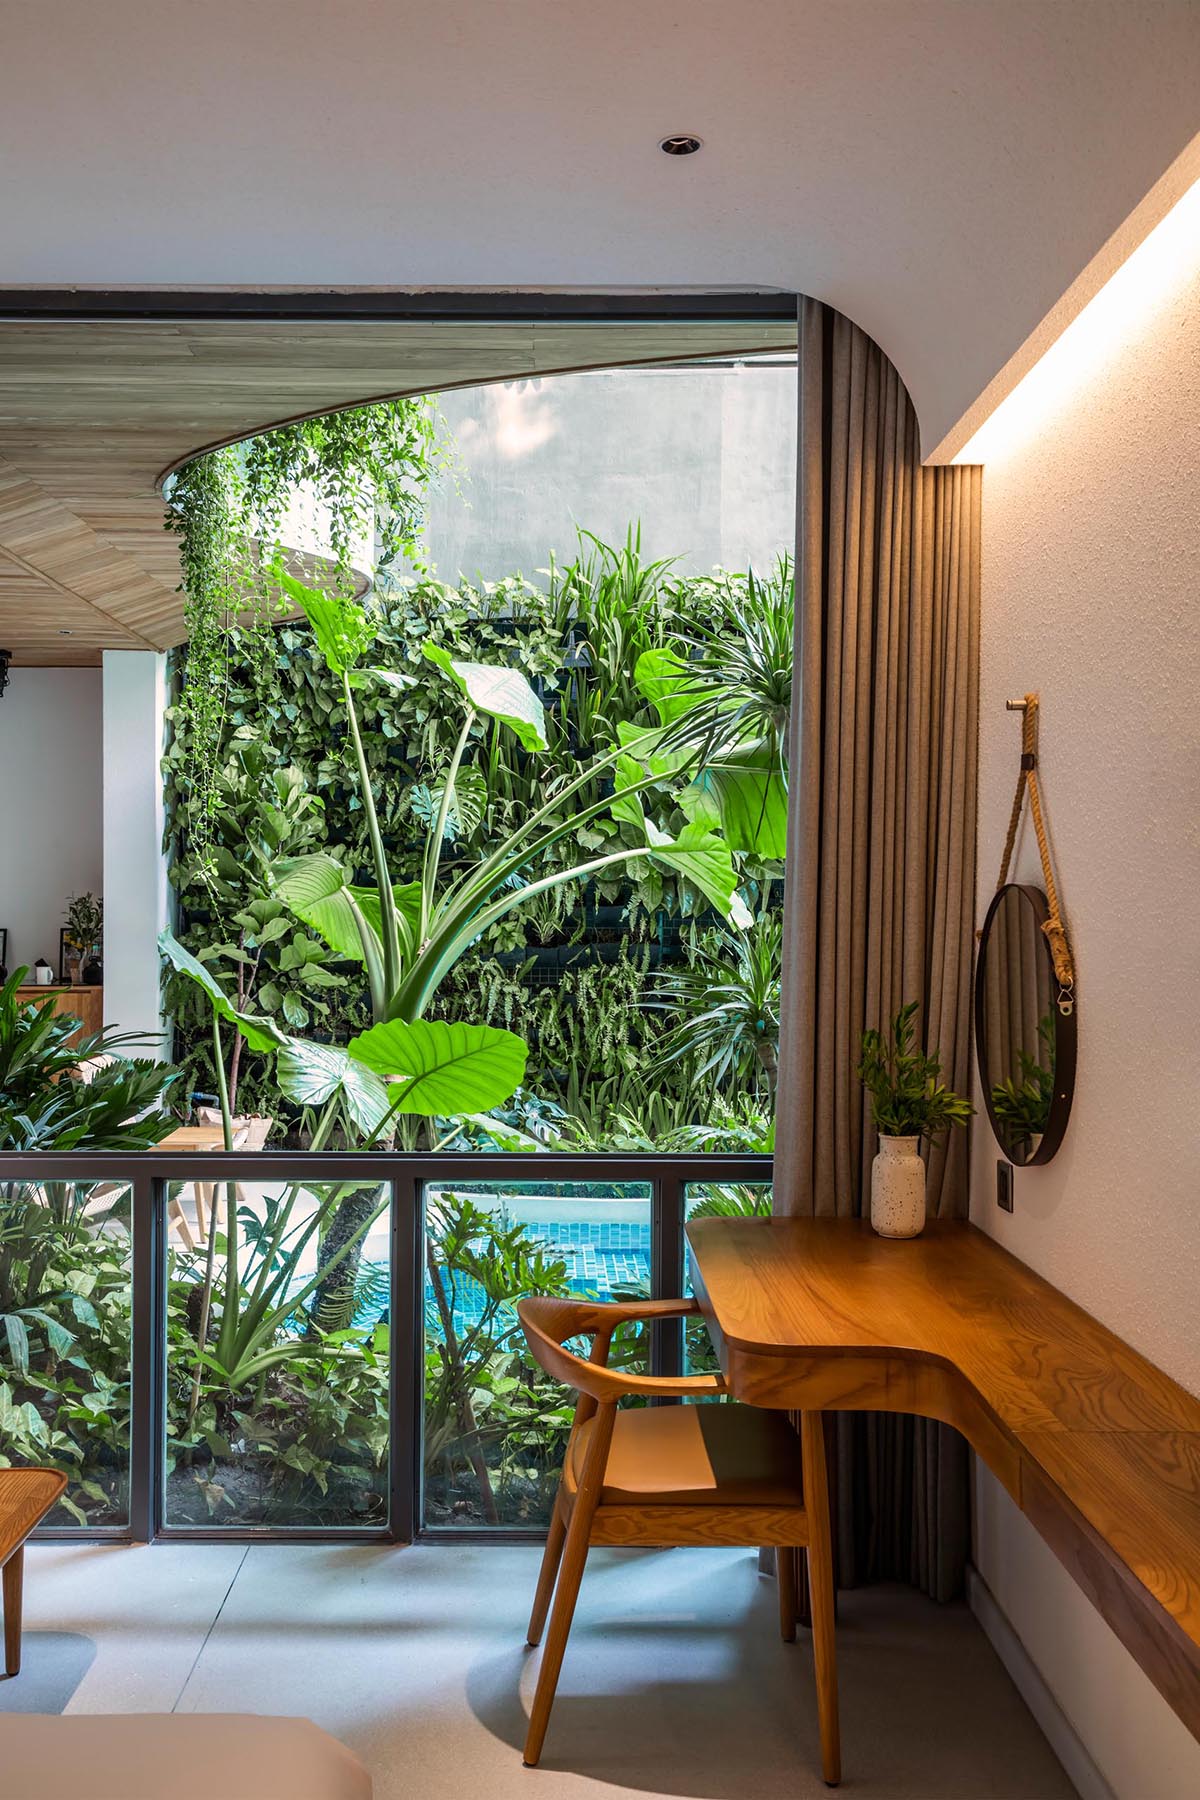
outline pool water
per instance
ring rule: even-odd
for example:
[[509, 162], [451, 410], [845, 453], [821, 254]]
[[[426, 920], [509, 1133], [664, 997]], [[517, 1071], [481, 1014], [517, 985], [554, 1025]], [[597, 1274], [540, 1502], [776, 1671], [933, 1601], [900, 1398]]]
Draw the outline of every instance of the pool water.
[[[565, 1263], [569, 1288], [574, 1295], [605, 1301], [635, 1293], [650, 1293], [650, 1223], [564, 1220], [540, 1222], [527, 1230], [547, 1256]], [[470, 1329], [480, 1321], [487, 1299], [478, 1283], [460, 1276], [447, 1284], [456, 1330]], [[425, 1281], [426, 1330], [440, 1338], [441, 1327], [428, 1274]]]

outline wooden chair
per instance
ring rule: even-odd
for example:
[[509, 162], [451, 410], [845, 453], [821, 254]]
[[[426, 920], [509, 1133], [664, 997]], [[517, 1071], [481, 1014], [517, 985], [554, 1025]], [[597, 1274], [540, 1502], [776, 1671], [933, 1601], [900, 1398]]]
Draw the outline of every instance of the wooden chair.
[[[607, 1304], [529, 1297], [517, 1308], [531, 1353], [544, 1370], [579, 1393], [530, 1620], [527, 1643], [537, 1646], [554, 1597], [523, 1757], [533, 1767], [540, 1758], [589, 1546], [775, 1546], [777, 1553], [781, 1631], [785, 1642], [795, 1639], [797, 1551], [807, 1546], [812, 1605], [814, 1659], [824, 1780], [833, 1786], [841, 1779], [834, 1634], [834, 1595], [825, 1447], [820, 1413], [803, 1414], [798, 1436], [785, 1415], [735, 1403], [617, 1409], [622, 1397], [701, 1399], [726, 1392], [719, 1375], [663, 1378], [624, 1373], [607, 1367], [612, 1337], [617, 1325], [699, 1313], [695, 1302], [668, 1300]], [[563, 1346], [572, 1337], [591, 1337], [589, 1357], [574, 1354]]]

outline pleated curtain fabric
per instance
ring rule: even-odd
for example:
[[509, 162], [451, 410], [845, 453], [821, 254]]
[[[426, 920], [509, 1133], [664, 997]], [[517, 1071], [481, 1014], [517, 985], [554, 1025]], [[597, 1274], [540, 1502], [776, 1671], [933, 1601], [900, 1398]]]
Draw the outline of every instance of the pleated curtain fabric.
[[[921, 468], [916, 416], [897, 372], [870, 338], [838, 312], [805, 298], [800, 304], [796, 636], [780, 1060], [775, 1167], [775, 1210], [787, 1214], [854, 1215], [869, 1211], [870, 1164], [877, 1145], [856, 1069], [861, 1033], [915, 998], [926, 1043], [941, 1053], [944, 1077], [960, 1092], [970, 1092], [970, 1005], [975, 889], [981, 469], [975, 467]], [[902, 1578], [943, 1599], [961, 1590], [969, 1533], [967, 1451], [958, 1433], [935, 1423], [895, 1415], [843, 1414], [838, 1417], [836, 1466], [840, 1581]], [[928, 1205], [933, 1216], [966, 1215], [968, 1134], [958, 1129], [933, 1145], [928, 1162]]]

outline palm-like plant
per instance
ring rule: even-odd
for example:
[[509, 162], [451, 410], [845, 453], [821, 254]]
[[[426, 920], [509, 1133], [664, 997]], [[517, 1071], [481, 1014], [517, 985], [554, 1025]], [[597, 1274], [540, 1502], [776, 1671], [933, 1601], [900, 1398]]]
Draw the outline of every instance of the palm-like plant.
[[766, 580], [748, 571], [744, 594], [727, 584], [722, 617], [711, 625], [702, 621], [675, 646], [649, 651], [640, 656], [635, 673], [638, 685], [657, 710], [664, 729], [660, 750], [680, 755], [697, 766], [693, 783], [680, 801], [693, 819], [719, 819], [731, 848], [773, 860], [782, 860], [786, 849], [787, 748], [794, 668], [794, 577], [790, 558], [784, 555]]
[[[176, 1072], [162, 1062], [128, 1057], [122, 1053], [140, 1042], [136, 1035], [108, 1029], [81, 1037], [79, 1019], [57, 1012], [52, 998], [36, 1003], [20, 1003], [17, 991], [28, 970], [20, 967], [0, 990], [0, 1150], [144, 1149], [158, 1141], [171, 1124], [162, 1099]], [[95, 1071], [89, 1082], [80, 1077], [80, 1064], [92, 1063]]]
[[[276, 869], [275, 894], [339, 954], [363, 963], [376, 1025], [418, 1026], [441, 981], [475, 939], [514, 910], [567, 883], [579, 883], [634, 861], [658, 861], [679, 872], [722, 914], [740, 924], [749, 918], [739, 898], [730, 849], [711, 816], [688, 821], [674, 838], [646, 819], [639, 795], [663, 780], [662, 765], [638, 760], [658, 742], [658, 733], [636, 734], [571, 778], [555, 784], [545, 803], [517, 822], [494, 852], [461, 869], [444, 886], [440, 880], [443, 850], [468, 747], [484, 719], [512, 732], [526, 753], [547, 749], [543, 707], [524, 676], [514, 669], [455, 660], [442, 646], [425, 644], [431, 666], [457, 689], [464, 704], [464, 721], [441, 783], [439, 807], [429, 827], [421, 879], [400, 885], [392, 880], [358, 722], [354, 691], [369, 684], [410, 685], [413, 677], [360, 666], [374, 634], [368, 611], [355, 600], [321, 593], [283, 576], [287, 593], [307, 615], [324, 662], [341, 686], [375, 874], [374, 887], [355, 886], [343, 867], [327, 853], [286, 860]], [[526, 877], [557, 844], [602, 820], [613, 846], [568, 869]], [[600, 775], [615, 773], [616, 793], [582, 805], [579, 800]], [[690, 766], [696, 755], [675, 753], [675, 766]]]
[[710, 1077], [721, 1085], [750, 1083], [754, 1088], [773, 1095], [778, 1066], [782, 925], [779, 914], [765, 913], [743, 932], [716, 931], [700, 939], [692, 965], [660, 975], [651, 1005], [675, 1012], [679, 1021], [667, 1035], [658, 1057], [659, 1066], [694, 1057], [697, 1078]]

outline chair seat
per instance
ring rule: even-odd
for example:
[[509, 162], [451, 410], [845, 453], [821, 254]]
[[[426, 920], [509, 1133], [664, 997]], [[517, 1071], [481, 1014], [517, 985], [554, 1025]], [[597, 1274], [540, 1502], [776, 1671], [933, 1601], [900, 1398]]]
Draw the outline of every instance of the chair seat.
[[[784, 1415], [736, 1402], [635, 1408], [617, 1411], [600, 1505], [636, 1505], [800, 1507], [804, 1504], [800, 1439]], [[576, 1434], [563, 1476], [568, 1494], [576, 1492], [582, 1475], [593, 1428], [590, 1421]]]

